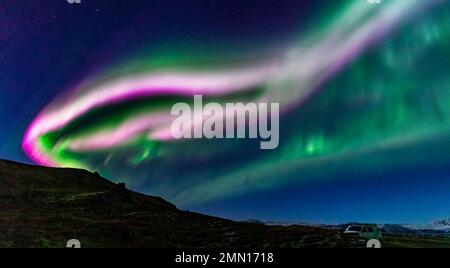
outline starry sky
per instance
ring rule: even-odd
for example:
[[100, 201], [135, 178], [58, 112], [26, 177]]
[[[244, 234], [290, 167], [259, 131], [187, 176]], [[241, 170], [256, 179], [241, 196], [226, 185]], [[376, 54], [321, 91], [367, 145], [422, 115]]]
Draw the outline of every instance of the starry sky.
[[[285, 0], [211, 1], [118, 1], [82, 0], [82, 4], [68, 4], [65, 0], [31, 1], [3, 0], [0, 6], [0, 158], [41, 165], [82, 168], [95, 171], [116, 182], [126, 182], [128, 188], [147, 194], [162, 196], [181, 208], [234, 219], [253, 219], [288, 222], [333, 223], [359, 222], [424, 224], [438, 218], [450, 217], [450, 68], [450, 2], [446, 0], [418, 1], [385, 0], [380, 4], [370, 4], [362, 0], [330, 1]], [[223, 140], [172, 140], [168, 134], [171, 122], [170, 109], [175, 102], [190, 102], [194, 94], [202, 94], [207, 102], [275, 102], [280, 104], [280, 146], [274, 150], [260, 151], [259, 141], [247, 139]]]

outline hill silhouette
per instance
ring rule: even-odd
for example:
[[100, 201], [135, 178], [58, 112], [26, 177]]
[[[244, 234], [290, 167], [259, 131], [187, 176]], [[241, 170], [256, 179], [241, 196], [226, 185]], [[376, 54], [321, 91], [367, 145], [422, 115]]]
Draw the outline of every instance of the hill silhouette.
[[[0, 160], [0, 247], [65, 247], [68, 239], [78, 239], [83, 247], [154, 247], [199, 248], [223, 248], [244, 247], [261, 248], [265, 247], [280, 248], [324, 247], [365, 247], [365, 241], [350, 237], [343, 237], [342, 230], [329, 228], [300, 225], [281, 226], [267, 225], [257, 221], [249, 222], [238, 222], [180, 210], [174, 205], [158, 197], [148, 196], [127, 190], [125, 184], [115, 184], [97, 174], [78, 169], [41, 167]], [[402, 240], [395, 240], [398, 245], [407, 246], [411, 239], [407, 238]]]

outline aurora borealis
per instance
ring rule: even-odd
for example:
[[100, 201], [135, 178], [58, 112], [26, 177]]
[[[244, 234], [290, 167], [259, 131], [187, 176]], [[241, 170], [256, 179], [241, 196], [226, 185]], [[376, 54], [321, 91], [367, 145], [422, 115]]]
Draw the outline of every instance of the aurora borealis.
[[[450, 2], [443, 0], [387, 0], [379, 4], [370, 4], [366, 1], [350, 0], [327, 5], [327, 1], [319, 1], [313, 6], [302, 3], [305, 13], [313, 12], [313, 16], [298, 20], [298, 28], [283, 39], [253, 40], [235, 41], [229, 46], [217, 45], [221, 40], [202, 43], [196, 40], [186, 47], [169, 44], [165, 50], [155, 49], [148, 40], [140, 41], [140, 49], [125, 49], [122, 55], [97, 66], [73, 83], [61, 85], [57, 94], [50, 94], [40, 110], [30, 120], [21, 146], [34, 163], [53, 166], [86, 168], [117, 182], [125, 181], [128, 188], [142, 193], [161, 196], [183, 208], [239, 218], [333, 221], [367, 219], [424, 221], [430, 217], [443, 217], [448, 210], [427, 214], [431, 209], [424, 206], [422, 216], [402, 215], [401, 207], [410, 205], [407, 197], [401, 197], [407, 191], [430, 201], [429, 206], [433, 208], [442, 204], [437, 198], [450, 184], [440, 187], [433, 202], [432, 193], [415, 192], [421, 184], [439, 177], [443, 180], [450, 178], [447, 168], [450, 161], [450, 48]], [[195, 94], [201, 94], [206, 102], [280, 102], [280, 145], [276, 150], [260, 151], [258, 141], [245, 139], [225, 140], [192, 139], [175, 140], [170, 136], [171, 106], [180, 101], [190, 103]], [[326, 206], [338, 192], [344, 214], [340, 218]], [[375, 215], [357, 215], [366, 193], [375, 204], [366, 205]], [[357, 189], [341, 185], [363, 185]], [[392, 209], [388, 217], [380, 211]], [[402, 188], [400, 182], [408, 184], [412, 188]], [[400, 204], [391, 206], [385, 200]], [[355, 214], [346, 214], [354, 209]]]

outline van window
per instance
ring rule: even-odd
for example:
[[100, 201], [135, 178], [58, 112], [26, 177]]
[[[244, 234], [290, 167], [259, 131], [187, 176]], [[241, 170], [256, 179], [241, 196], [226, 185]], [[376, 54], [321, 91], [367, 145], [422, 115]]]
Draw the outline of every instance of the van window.
[[373, 227], [367, 227], [367, 232], [371, 232], [370, 233], [374, 232], [374, 231]]
[[361, 232], [361, 226], [351, 226], [348, 230], [348, 231]]

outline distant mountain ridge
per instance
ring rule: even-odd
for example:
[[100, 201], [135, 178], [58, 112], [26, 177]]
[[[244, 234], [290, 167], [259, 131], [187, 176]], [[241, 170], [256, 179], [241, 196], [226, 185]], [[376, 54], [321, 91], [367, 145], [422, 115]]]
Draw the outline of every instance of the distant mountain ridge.
[[442, 219], [433, 221], [431, 224], [424, 225], [404, 224], [374, 224], [368, 223], [352, 222], [341, 224], [324, 224], [301, 222], [275, 221], [263, 221], [252, 219], [250, 219], [245, 222], [251, 222], [269, 225], [294, 226], [292, 225], [305, 226], [311, 226], [315, 227], [326, 228], [344, 231], [349, 225], [375, 225], [379, 227], [381, 231], [385, 234], [401, 234], [430, 235], [434, 234], [445, 235], [450, 235], [450, 219]]

